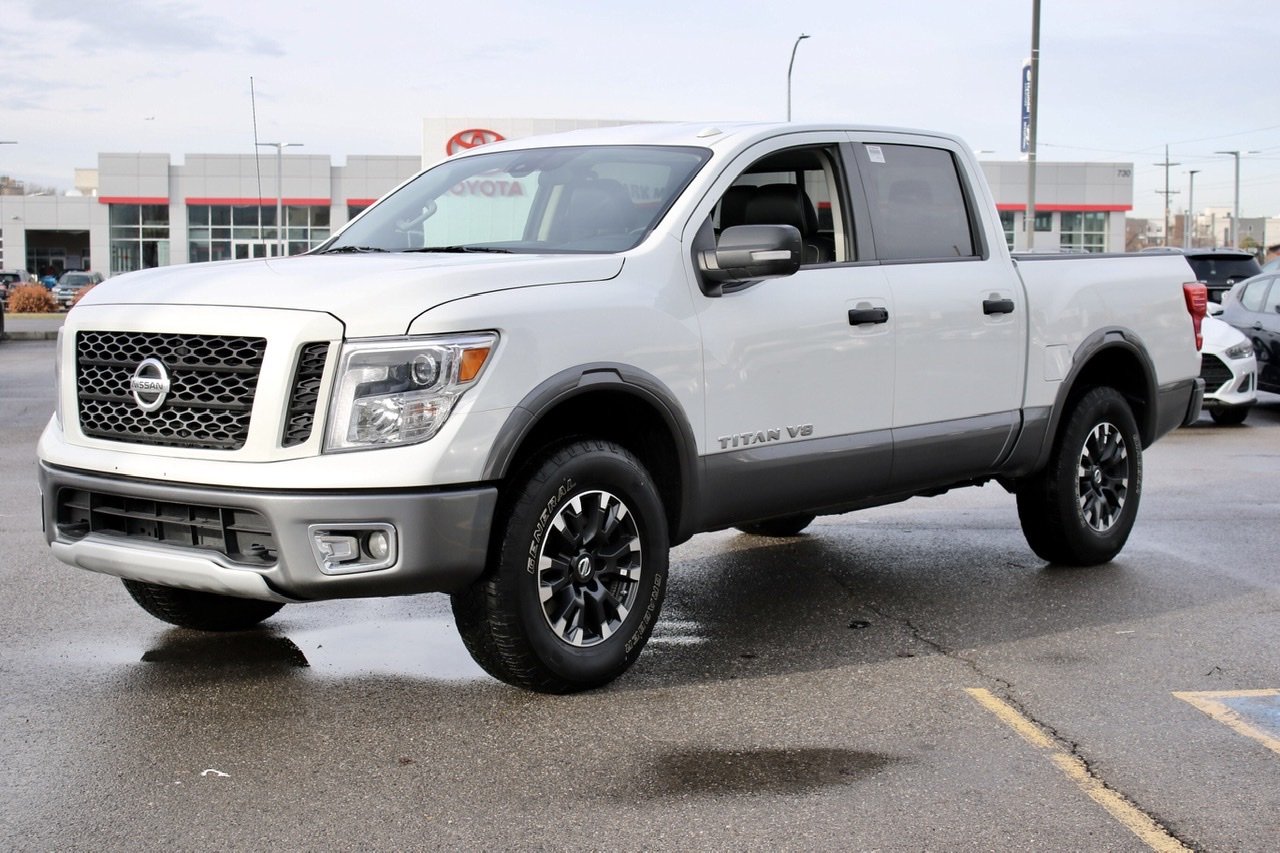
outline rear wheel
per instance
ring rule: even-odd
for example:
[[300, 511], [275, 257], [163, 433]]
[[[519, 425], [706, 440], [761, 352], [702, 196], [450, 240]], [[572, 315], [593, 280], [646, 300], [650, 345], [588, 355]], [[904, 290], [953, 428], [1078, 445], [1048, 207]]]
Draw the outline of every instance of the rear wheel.
[[1115, 389], [1095, 387], [1079, 399], [1069, 413], [1044, 470], [1020, 483], [1016, 491], [1019, 517], [1027, 542], [1036, 554], [1050, 563], [1080, 566], [1097, 565], [1111, 560], [1123, 548], [1136, 518], [1141, 491], [1142, 467], [1141, 443], [1134, 418], [1126, 401]]
[[273, 615], [283, 607], [283, 603], [235, 597], [156, 585], [123, 578], [123, 585], [135, 601], [147, 612], [158, 619], [180, 627], [208, 631], [236, 631], [249, 629]]
[[814, 521], [816, 516], [811, 514], [796, 514], [738, 526], [737, 529], [745, 534], [768, 537], [790, 537], [798, 535]]
[[499, 508], [499, 524], [485, 577], [451, 598], [458, 629], [471, 656], [493, 677], [515, 686], [547, 693], [566, 693], [602, 686], [622, 674], [638, 657], [652, 630], [665, 593], [669, 545], [666, 518], [658, 492], [642, 463], [627, 450], [610, 442], [587, 440], [570, 444], [534, 460], [513, 481]]

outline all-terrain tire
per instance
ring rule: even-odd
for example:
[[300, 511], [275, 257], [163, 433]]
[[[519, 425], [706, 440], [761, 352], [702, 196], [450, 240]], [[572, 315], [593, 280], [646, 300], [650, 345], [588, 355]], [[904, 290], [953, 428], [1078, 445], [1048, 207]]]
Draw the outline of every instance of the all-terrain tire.
[[122, 579], [124, 586], [134, 600], [147, 612], [158, 619], [180, 627], [198, 630], [223, 632], [246, 630], [254, 627], [283, 608], [283, 603], [252, 599], [248, 599], [157, 585], [126, 579]]
[[1092, 566], [1110, 561], [1123, 548], [1134, 524], [1141, 494], [1142, 470], [1142, 446], [1135, 419], [1123, 395], [1110, 387], [1098, 387], [1082, 395], [1067, 414], [1045, 469], [1021, 482], [1016, 490], [1019, 519], [1028, 544], [1037, 555], [1050, 563], [1069, 566]]
[[500, 499], [486, 573], [477, 583], [451, 597], [455, 620], [466, 649], [487, 673], [508, 684], [540, 692], [567, 693], [600, 687], [618, 677], [636, 660], [651, 633], [666, 591], [669, 543], [666, 515], [653, 480], [639, 459], [616, 443], [582, 439], [537, 456], [513, 478]]

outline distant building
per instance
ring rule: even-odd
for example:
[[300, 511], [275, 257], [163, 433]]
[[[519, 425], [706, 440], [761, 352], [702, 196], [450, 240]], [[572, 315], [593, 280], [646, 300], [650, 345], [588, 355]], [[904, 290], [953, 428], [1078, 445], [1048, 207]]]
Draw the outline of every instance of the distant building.
[[[0, 195], [0, 268], [21, 267], [38, 273], [91, 268], [109, 275], [150, 267], [228, 259], [259, 258], [304, 252], [318, 245], [367, 206], [426, 165], [463, 150], [500, 139], [629, 123], [581, 119], [443, 117], [424, 119], [420, 155], [352, 155], [339, 167], [326, 155], [284, 153], [280, 177], [275, 153], [188, 154], [180, 164], [164, 153], [99, 153], [97, 169], [76, 169], [74, 193], [66, 195]], [[1132, 163], [1038, 163], [1035, 249], [1054, 251], [1124, 251], [1126, 242], [1124, 213], [1132, 208]], [[983, 162], [1010, 248], [1025, 249], [1026, 164], [1022, 162]], [[283, 232], [276, 218], [277, 194], [282, 195]]]

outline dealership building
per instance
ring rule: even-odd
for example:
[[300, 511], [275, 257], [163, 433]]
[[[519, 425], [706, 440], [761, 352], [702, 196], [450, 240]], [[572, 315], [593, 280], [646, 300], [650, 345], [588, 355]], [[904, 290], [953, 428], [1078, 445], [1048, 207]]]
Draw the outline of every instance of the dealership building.
[[[76, 188], [70, 195], [0, 195], [0, 269], [25, 269], [37, 274], [87, 268], [111, 275], [156, 266], [301, 253], [321, 243], [365, 207], [426, 165], [459, 151], [499, 139], [622, 124], [618, 121], [458, 117], [424, 119], [422, 153], [411, 155], [351, 155], [339, 166], [329, 156], [298, 153], [187, 154], [179, 164], [168, 154], [98, 154], [97, 169], [76, 169]], [[1036, 176], [1035, 250], [1124, 251], [1126, 212], [1132, 209], [1133, 184], [1131, 163], [1059, 163], [1039, 161]], [[1025, 248], [1024, 218], [1027, 199], [1027, 163], [983, 161], [982, 166], [997, 203], [1009, 246]]]

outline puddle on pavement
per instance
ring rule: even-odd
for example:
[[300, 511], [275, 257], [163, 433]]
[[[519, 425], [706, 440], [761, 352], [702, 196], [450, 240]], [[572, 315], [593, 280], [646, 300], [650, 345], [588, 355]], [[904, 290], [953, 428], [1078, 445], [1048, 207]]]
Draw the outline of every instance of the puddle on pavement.
[[420, 616], [412, 619], [342, 624], [289, 632], [289, 636], [307, 657], [314, 675], [343, 678], [376, 675], [391, 675], [416, 679], [454, 681], [491, 680], [469, 656], [451, 619]]
[[794, 749], [724, 750], [694, 750], [671, 753], [659, 759], [656, 766], [658, 793], [662, 796], [678, 796], [690, 794], [722, 794], [771, 793], [792, 794], [856, 782], [898, 761], [895, 756], [828, 748], [798, 748]]

